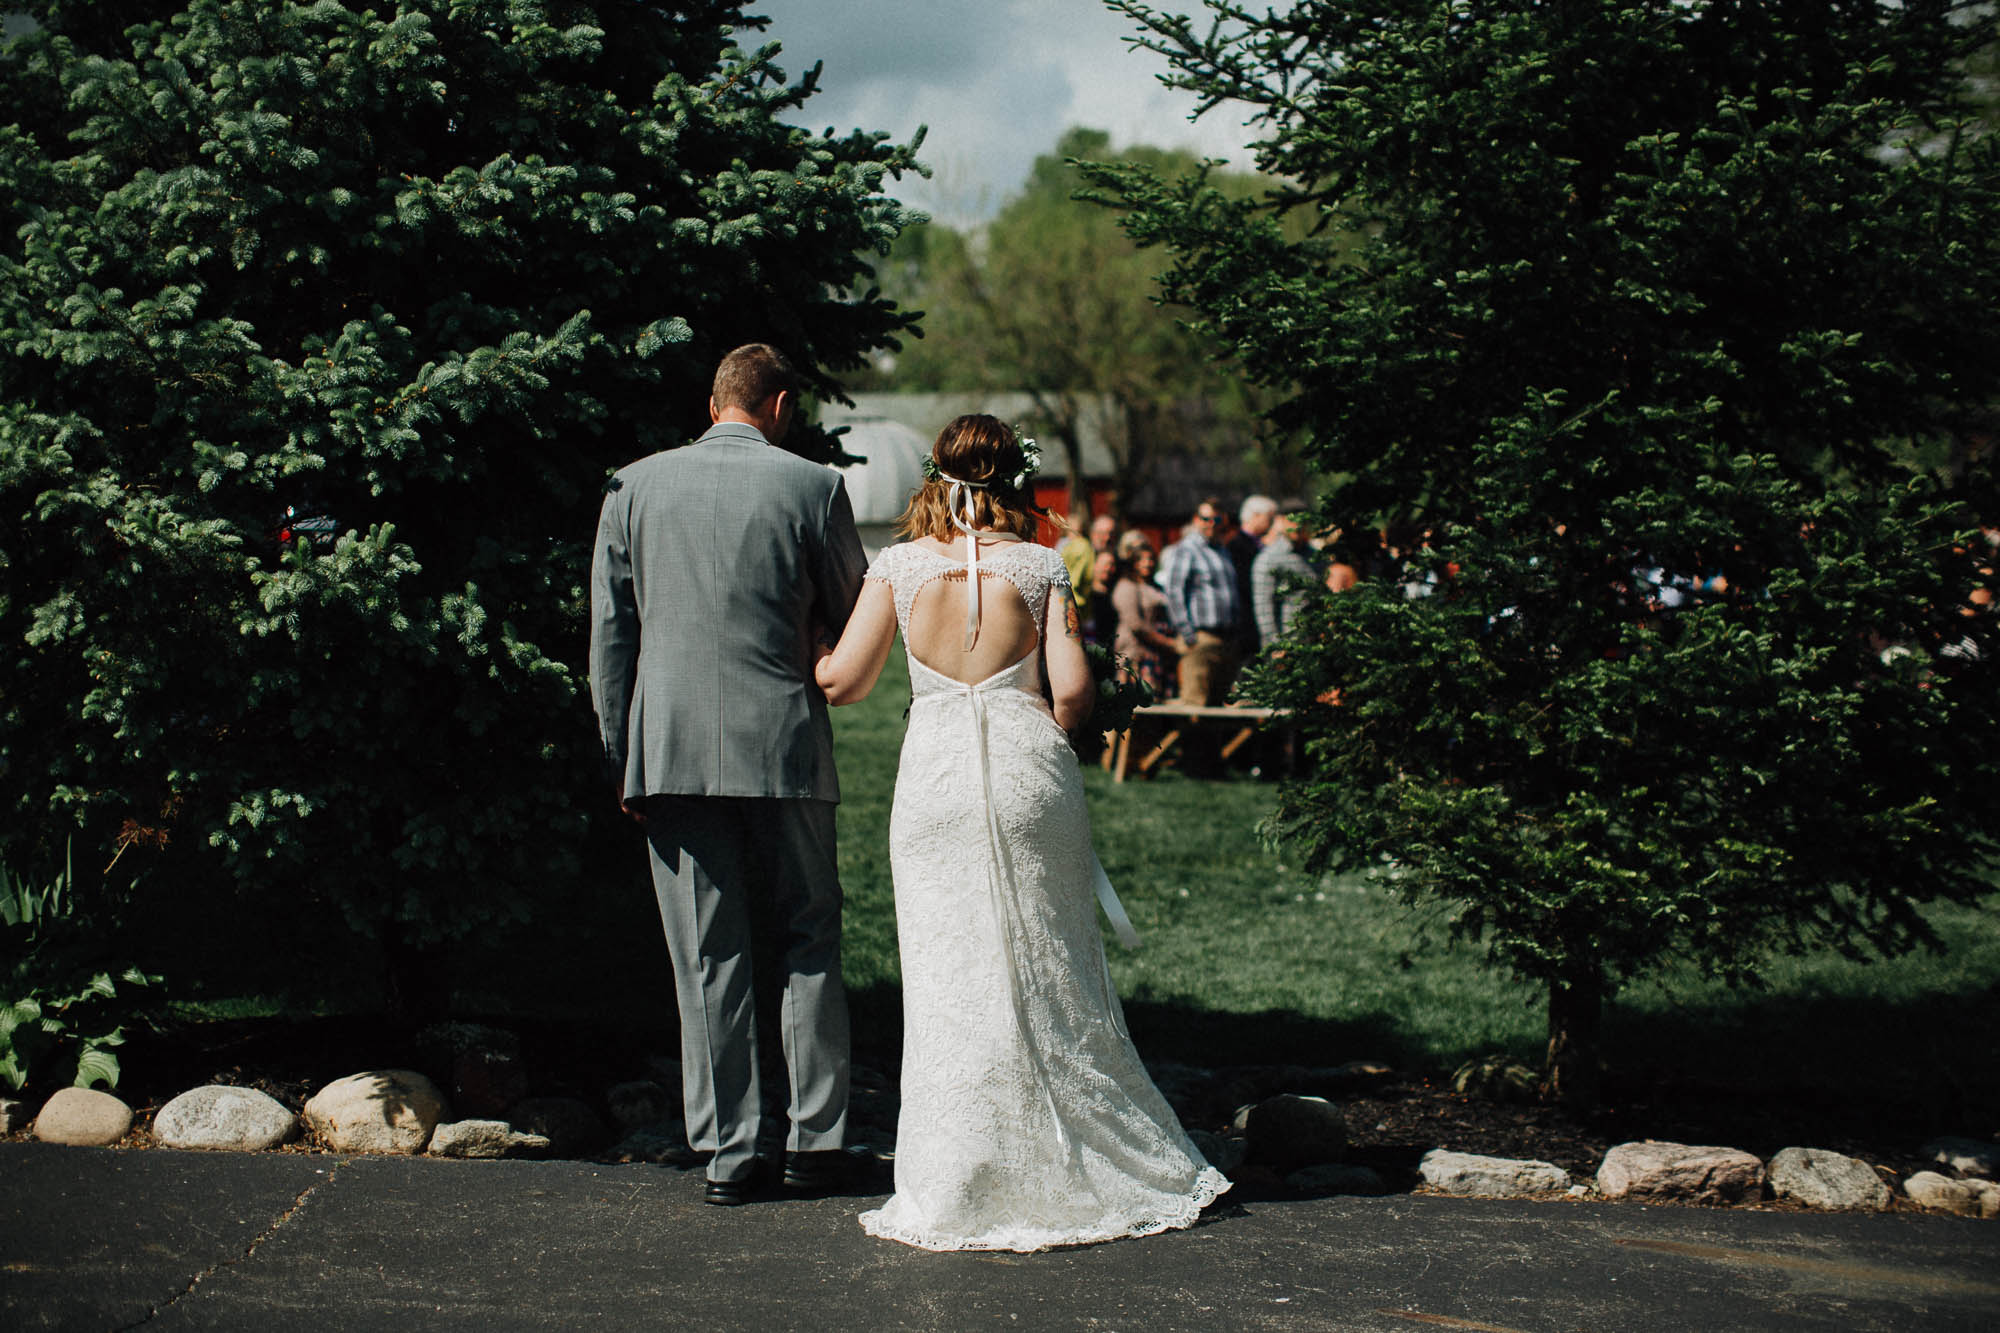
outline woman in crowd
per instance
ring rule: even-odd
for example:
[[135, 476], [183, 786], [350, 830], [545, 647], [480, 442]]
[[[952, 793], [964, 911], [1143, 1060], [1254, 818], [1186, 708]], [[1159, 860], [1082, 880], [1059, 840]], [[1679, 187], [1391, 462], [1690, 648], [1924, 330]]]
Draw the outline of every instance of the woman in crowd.
[[1136, 530], [1130, 530], [1120, 536], [1116, 547], [1118, 573], [1110, 596], [1118, 618], [1113, 650], [1130, 661], [1134, 674], [1160, 694], [1166, 694], [1174, 680], [1179, 644], [1167, 626], [1165, 596], [1152, 582], [1158, 556], [1146, 535]]

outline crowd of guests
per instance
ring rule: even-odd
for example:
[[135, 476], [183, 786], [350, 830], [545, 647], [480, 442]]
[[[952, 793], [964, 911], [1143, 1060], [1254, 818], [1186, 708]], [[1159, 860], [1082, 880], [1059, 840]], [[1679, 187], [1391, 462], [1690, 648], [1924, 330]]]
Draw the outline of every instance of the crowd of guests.
[[[1337, 540], [1318, 543], [1300, 521], [1302, 505], [1280, 505], [1262, 494], [1243, 500], [1234, 530], [1223, 536], [1227, 515], [1218, 501], [1204, 498], [1174, 541], [1159, 553], [1146, 533], [1135, 529], [1120, 532], [1109, 514], [1095, 517], [1086, 536], [1073, 537], [1063, 548], [1084, 619], [1086, 640], [1107, 646], [1162, 698], [1197, 705], [1223, 704], [1241, 666], [1278, 642], [1299, 612], [1319, 589], [1343, 593], [1365, 578], [1400, 586], [1404, 599], [1427, 598], [1448, 584], [1457, 567], [1428, 568], [1420, 558], [1431, 533], [1417, 524], [1391, 524], [1352, 546]], [[1682, 573], [1634, 551], [1617, 560], [1613, 588], [1653, 625], [1709, 602], [1741, 595], [1719, 566]], [[2000, 553], [2000, 528], [1986, 527], [1977, 545], [1979, 583], [1959, 612], [1969, 618], [1990, 612]], [[1979, 657], [1977, 637], [1947, 635], [1931, 649], [1943, 659], [1968, 660]], [[1877, 641], [1884, 664], [1912, 651], [1912, 645]], [[1514, 615], [1511, 607], [1490, 619], [1489, 628]]]
[[1226, 512], [1216, 499], [1203, 499], [1176, 540], [1159, 553], [1146, 533], [1133, 529], [1120, 533], [1111, 515], [1097, 515], [1086, 532], [1065, 542], [1063, 551], [1084, 620], [1086, 639], [1108, 647], [1161, 697], [1199, 705], [1222, 704], [1242, 665], [1281, 637], [1315, 585], [1343, 591], [1357, 580], [1354, 568], [1338, 561], [1320, 569], [1295, 510], [1263, 495], [1251, 495], [1241, 505], [1234, 531], [1225, 536]]

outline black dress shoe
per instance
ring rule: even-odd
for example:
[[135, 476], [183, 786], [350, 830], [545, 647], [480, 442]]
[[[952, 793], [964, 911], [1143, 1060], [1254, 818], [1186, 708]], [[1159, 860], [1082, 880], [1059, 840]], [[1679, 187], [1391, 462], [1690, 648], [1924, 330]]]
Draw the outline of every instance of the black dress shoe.
[[817, 1152], [794, 1154], [787, 1160], [783, 1175], [783, 1183], [786, 1189], [802, 1193], [822, 1193], [835, 1190], [846, 1181], [847, 1154], [839, 1150]]
[[722, 1181], [708, 1180], [706, 1184], [703, 1202], [710, 1205], [729, 1207], [737, 1206], [746, 1202], [752, 1184], [751, 1180]]

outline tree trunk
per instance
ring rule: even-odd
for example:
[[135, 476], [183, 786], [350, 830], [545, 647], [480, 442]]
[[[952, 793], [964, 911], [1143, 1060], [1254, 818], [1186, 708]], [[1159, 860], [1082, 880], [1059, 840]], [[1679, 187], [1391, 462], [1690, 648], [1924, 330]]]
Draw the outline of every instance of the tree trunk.
[[1544, 1098], [1575, 1112], [1588, 1113], [1596, 1111], [1600, 1096], [1600, 1039], [1604, 994], [1604, 980], [1601, 967], [1587, 955], [1571, 962], [1563, 977], [1550, 981], [1548, 997], [1548, 1040], [1544, 1076]]

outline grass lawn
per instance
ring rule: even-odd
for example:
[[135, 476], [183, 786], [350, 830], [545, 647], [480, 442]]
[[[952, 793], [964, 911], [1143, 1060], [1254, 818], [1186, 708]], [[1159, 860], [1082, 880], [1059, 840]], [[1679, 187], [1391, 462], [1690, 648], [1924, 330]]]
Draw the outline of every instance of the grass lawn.
[[[1492, 1051], [1537, 1064], [1544, 1031], [1540, 992], [1485, 969], [1476, 948], [1445, 946], [1433, 911], [1407, 908], [1365, 879], [1307, 876], [1256, 833], [1276, 788], [1247, 778], [1194, 782], [1174, 773], [1119, 785], [1093, 766], [1086, 773], [1097, 850], [1145, 943], [1137, 952], [1109, 943], [1112, 968], [1135, 1039], [1148, 1059], [1203, 1064], [1331, 1064], [1373, 1058], [1412, 1072], [1443, 1071]], [[1950, 950], [1866, 965], [1828, 954], [1776, 960], [1764, 990], [1739, 993], [1681, 972], [1627, 988], [1606, 1015], [1607, 1096], [1769, 1096], [1775, 1104], [1867, 1098], [1870, 1114], [1991, 1132], [2000, 1122], [2000, 935], [1991, 912], [1944, 906], [1930, 915]], [[670, 978], [641, 845], [633, 833], [629, 853], [589, 885], [567, 886], [531, 928], [458, 950], [456, 1011], [464, 1015], [580, 1022], [584, 1030], [643, 1029], [652, 1049], [671, 1049], [674, 1014]], [[900, 1044], [901, 1001], [886, 834], [909, 687], [899, 651], [870, 700], [834, 713], [844, 799], [838, 820], [846, 896], [845, 967], [854, 1006], [857, 1058], [888, 1067]], [[246, 948], [242, 934], [183, 919], [181, 928], [229, 945], [224, 961], [163, 966], [179, 1015], [194, 1020], [366, 1012], [380, 1004], [372, 973], [337, 920], [312, 927], [297, 903], [285, 934], [299, 949]]]
[[[1274, 787], [1251, 780], [1195, 781], [1174, 774], [1120, 785], [1095, 766], [1085, 772], [1097, 850], [1144, 943], [1129, 953], [1107, 937], [1113, 972], [1136, 1038], [1148, 1056], [1206, 1064], [1259, 1063], [1325, 1064], [1372, 1057], [1413, 1069], [1444, 1069], [1493, 1050], [1537, 1063], [1544, 1034], [1541, 992], [1485, 969], [1475, 947], [1446, 947], [1434, 913], [1406, 907], [1364, 878], [1309, 876], [1260, 840], [1255, 828], [1272, 803]], [[1750, 1082], [1788, 1091], [1852, 1085], [1859, 1066], [1878, 1089], [1932, 1105], [1957, 1102], [1991, 1105], [2000, 1053], [2000, 935], [1991, 912], [1943, 906], [1930, 914], [1950, 951], [1867, 964], [1827, 954], [1775, 960], [1766, 990], [1741, 993], [1681, 971], [1627, 988], [1607, 1015], [1607, 1054], [1615, 1081], [1645, 1086], [1659, 1080]], [[844, 796], [840, 819], [842, 874], [847, 893], [847, 975], [877, 1020], [890, 1022], [897, 968], [885, 838], [908, 683], [899, 651], [870, 700], [835, 712]]]

